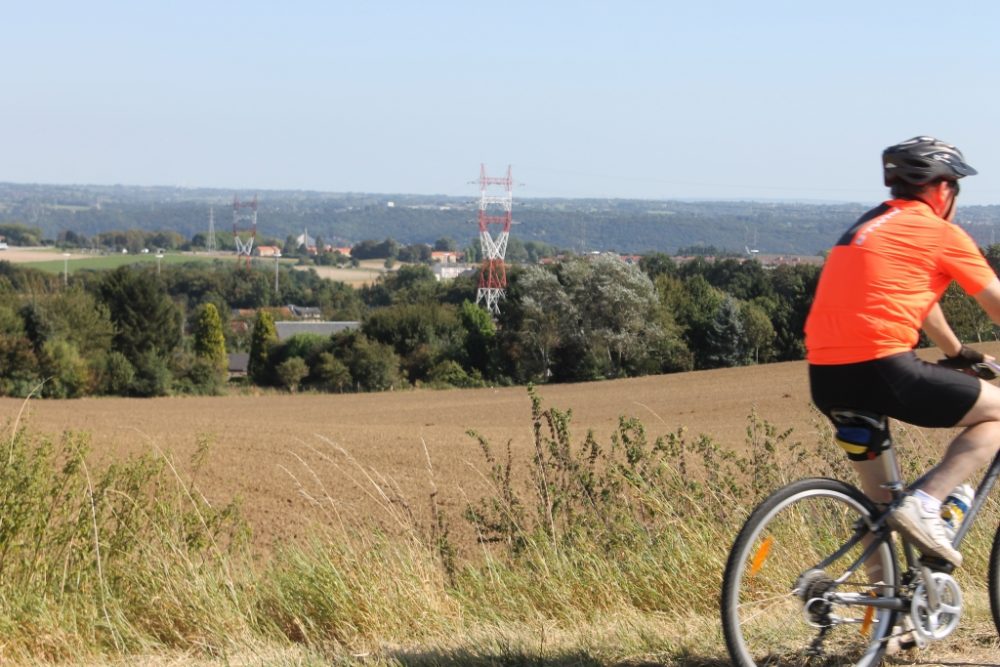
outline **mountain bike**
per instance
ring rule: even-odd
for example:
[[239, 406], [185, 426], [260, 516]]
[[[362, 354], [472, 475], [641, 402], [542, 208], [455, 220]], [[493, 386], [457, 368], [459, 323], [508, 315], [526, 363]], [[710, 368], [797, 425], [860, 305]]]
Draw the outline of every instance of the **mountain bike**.
[[[860, 489], [839, 480], [824, 478], [801, 479], [774, 492], [753, 511], [735, 540], [725, 567], [721, 601], [722, 623], [727, 647], [733, 663], [745, 667], [788, 665], [878, 665], [891, 642], [910, 637], [920, 646], [949, 636], [958, 626], [963, 607], [962, 592], [947, 561], [919, 555], [915, 547], [889, 528], [885, 517], [906, 496], [894, 447], [882, 452], [891, 475], [887, 486], [893, 499], [888, 507], [875, 505]], [[952, 542], [957, 550], [974, 523], [1000, 474], [1000, 454], [996, 456], [981, 481], [972, 503]], [[1000, 529], [997, 530], [989, 557], [988, 594], [994, 623], [1000, 632]]]

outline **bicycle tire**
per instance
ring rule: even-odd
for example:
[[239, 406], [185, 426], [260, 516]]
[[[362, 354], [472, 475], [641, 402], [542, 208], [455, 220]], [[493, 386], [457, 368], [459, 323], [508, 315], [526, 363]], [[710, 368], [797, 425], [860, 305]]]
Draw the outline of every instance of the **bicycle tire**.
[[996, 629], [1000, 634], [1000, 528], [999, 526], [994, 536], [989, 558], [988, 577], [988, 590], [991, 612]]
[[[870, 585], [863, 566], [840, 586], [829, 583], [843, 574], [864, 548], [855, 544], [845, 556], [830, 564], [826, 569], [803, 579], [802, 575], [833, 553], [853, 535], [859, 519], [867, 521], [878, 512], [872, 502], [857, 488], [835, 479], [812, 478], [797, 481], [774, 492], [753, 511], [734, 542], [725, 568], [721, 604], [722, 622], [726, 645], [733, 663], [742, 667], [831, 664], [867, 667], [879, 664], [896, 621], [896, 611], [857, 605], [835, 605], [824, 620], [806, 610], [808, 596], [811, 611], [819, 608], [823, 585], [868, 595], [895, 595], [899, 588], [899, 573], [894, 549], [889, 541], [882, 544], [873, 555], [883, 569], [879, 587]], [[809, 652], [821, 631], [809, 622], [829, 626], [821, 646], [827, 661]]]

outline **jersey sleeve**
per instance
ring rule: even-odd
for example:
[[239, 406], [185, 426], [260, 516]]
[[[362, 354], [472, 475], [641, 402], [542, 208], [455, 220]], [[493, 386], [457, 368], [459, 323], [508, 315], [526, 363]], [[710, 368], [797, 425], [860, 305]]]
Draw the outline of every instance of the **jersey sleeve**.
[[957, 282], [968, 295], [975, 295], [996, 279], [997, 277], [976, 244], [966, 232], [955, 224], [949, 224], [946, 236], [943, 240], [940, 261], [942, 270]]

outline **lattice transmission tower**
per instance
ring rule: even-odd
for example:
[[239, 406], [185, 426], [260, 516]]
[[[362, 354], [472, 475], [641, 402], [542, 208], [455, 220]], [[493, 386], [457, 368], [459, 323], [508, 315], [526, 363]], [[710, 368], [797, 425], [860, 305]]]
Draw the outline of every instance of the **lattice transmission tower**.
[[[494, 314], [499, 314], [499, 301], [505, 297], [507, 282], [505, 256], [512, 220], [513, 182], [509, 165], [505, 177], [490, 177], [486, 175], [485, 165], [481, 165], [479, 182], [480, 192], [478, 215], [479, 234], [483, 258], [476, 301], [477, 305], [482, 302], [488, 310]], [[490, 230], [491, 226], [498, 226], [502, 229], [495, 238]], [[503, 194], [496, 194], [499, 190]]]
[[215, 232], [214, 211], [214, 207], [210, 206], [210, 210], [208, 234], [206, 244], [206, 249], [208, 253], [213, 254], [215, 253], [217, 249]]
[[240, 202], [237, 196], [234, 196], [233, 211], [233, 233], [238, 265], [243, 258], [247, 268], [249, 268], [256, 234], [257, 220], [257, 197], [256, 194], [251, 202]]

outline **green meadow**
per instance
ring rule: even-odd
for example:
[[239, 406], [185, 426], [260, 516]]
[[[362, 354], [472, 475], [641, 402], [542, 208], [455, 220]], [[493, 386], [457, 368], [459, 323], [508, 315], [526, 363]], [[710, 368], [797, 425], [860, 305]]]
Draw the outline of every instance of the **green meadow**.
[[[97, 256], [71, 255], [66, 263], [62, 260], [52, 260], [33, 262], [25, 262], [21, 265], [52, 273], [63, 273], [65, 269], [70, 273], [83, 270], [112, 270], [119, 267], [139, 264], [148, 265], [155, 265], [157, 261], [156, 256], [151, 254], [120, 254], [118, 255], [103, 255]], [[234, 256], [221, 257], [217, 255], [199, 254], [166, 254], [160, 259], [161, 267], [199, 262], [229, 261], [235, 263]], [[262, 261], [255, 258], [255, 262]], [[273, 260], [266, 259], [266, 263]]]

